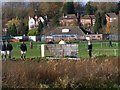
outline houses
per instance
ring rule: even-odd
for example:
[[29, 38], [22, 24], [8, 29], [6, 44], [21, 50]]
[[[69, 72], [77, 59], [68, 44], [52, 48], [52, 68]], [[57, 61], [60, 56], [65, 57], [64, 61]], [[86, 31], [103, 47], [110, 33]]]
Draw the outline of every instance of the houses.
[[[80, 19], [80, 25], [89, 27], [90, 26], [94, 26], [95, 22], [95, 15], [83, 15], [85, 16], [81, 16]], [[118, 20], [118, 16], [114, 13], [107, 13], [105, 14], [107, 23], [111, 23], [117, 20]]]
[[29, 30], [35, 29], [35, 31], [38, 27], [39, 22], [42, 21], [40, 22], [44, 23], [44, 19], [41, 17], [39, 17], [35, 16], [34, 18], [29, 16], [29, 19], [28, 24]]
[[77, 17], [76, 18], [75, 14], [68, 14], [66, 15], [62, 15], [64, 16], [60, 18], [59, 21], [60, 26], [76, 26], [78, 24]]
[[65, 39], [63, 40], [70, 42], [68, 41], [73, 41], [82, 39], [86, 38], [85, 37], [84, 38], [85, 34], [79, 27], [77, 18], [75, 14], [68, 14], [66, 15], [62, 15], [64, 16], [60, 18], [59, 21], [60, 26], [54, 29], [49, 31], [50, 32], [46, 32], [42, 38], [43, 41], [49, 41], [49, 39], [52, 39], [56, 42], [60, 41], [61, 39]]
[[106, 33], [118, 33], [118, 15], [117, 15], [114, 13], [107, 13], [105, 14], [107, 23], [106, 26]]
[[117, 20], [118, 17], [117, 16], [115, 13], [106, 13], [105, 17], [106, 16], [107, 23], [111, 23]]
[[[41, 38], [42, 41], [49, 41], [49, 39], [53, 39], [55, 43], [56, 42], [57, 42], [61, 40], [62, 39], [63, 39], [68, 42], [70, 41], [81, 40], [85, 40], [87, 36], [88, 37], [89, 37], [93, 40], [101, 40], [103, 39], [103, 35], [101, 34], [85, 34], [85, 33], [81, 28], [79, 25], [84, 26], [90, 27], [95, 25], [95, 15], [85, 15], [80, 17], [80, 22], [77, 21], [79, 21], [76, 16], [75, 14], [66, 14], [68, 15], [64, 15], [60, 18], [59, 19], [59, 26], [51, 30], [45, 32], [43, 36]], [[115, 20], [117, 20], [117, 15], [114, 13], [107, 13], [106, 16], [107, 23], [110, 23], [114, 21]], [[36, 24], [36, 21], [34, 21], [33, 20], [34, 24]], [[32, 21], [32, 19], [30, 20]], [[32, 27], [32, 24], [31, 25]]]
[[29, 30], [33, 29], [34, 27], [35, 29], [35, 24], [36, 24], [35, 20], [33, 18], [29, 17], [28, 26], [29, 26]]
[[89, 27], [90, 26], [94, 26], [95, 22], [95, 16], [93, 15], [83, 15], [85, 16], [81, 16], [80, 19], [80, 25]]

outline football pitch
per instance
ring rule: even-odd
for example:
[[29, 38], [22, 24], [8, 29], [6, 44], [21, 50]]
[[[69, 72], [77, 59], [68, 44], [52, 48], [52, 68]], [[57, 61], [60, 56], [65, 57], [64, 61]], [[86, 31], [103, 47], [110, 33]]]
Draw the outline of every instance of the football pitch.
[[[119, 42], [112, 42], [112, 47], [109, 47], [109, 41], [92, 41], [93, 47], [93, 52], [92, 50], [93, 57], [98, 56], [104, 55], [109, 56], [119, 56], [119, 50], [118, 45], [119, 47]], [[25, 42], [27, 46], [27, 49], [26, 58], [32, 58], [41, 57], [41, 44], [45, 44], [47, 43], [39, 42], [33, 42], [33, 49], [30, 48], [30, 42]], [[80, 42], [72, 43], [73, 44], [77, 44], [79, 45], [78, 50], [78, 57], [81, 58], [89, 58], [88, 52], [87, 49], [88, 51], [87, 43], [85, 40], [84, 42]], [[13, 48], [12, 54], [12, 58], [20, 58], [21, 55], [20, 50], [20, 46], [21, 42], [12, 42]]]

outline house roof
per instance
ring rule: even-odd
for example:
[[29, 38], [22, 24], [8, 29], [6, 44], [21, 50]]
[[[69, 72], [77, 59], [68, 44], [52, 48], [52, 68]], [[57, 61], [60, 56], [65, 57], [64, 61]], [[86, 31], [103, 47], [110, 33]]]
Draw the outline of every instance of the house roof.
[[75, 15], [76, 14], [68, 14], [65, 16], [60, 18], [60, 20], [67, 19], [77, 19]]
[[91, 15], [89, 16], [93, 19], [95, 19], [95, 15]]
[[[65, 35], [75, 34], [79, 35], [77, 34], [81, 35], [85, 35], [85, 33], [78, 27], [80, 26], [64, 26], [60, 27], [55, 28], [57, 29], [51, 30], [51, 31], [44, 34], [45, 35], [57, 35], [64, 34], [62, 35], [66, 34]], [[67, 32], [63, 32], [62, 30], [64, 29], [69, 29], [69, 31]]]
[[80, 18], [82, 19], [91, 19], [89, 15], [85, 15]]
[[118, 16], [114, 13], [107, 13], [106, 15], [112, 18], [116, 17]]
[[82, 19], [95, 19], [95, 15], [85, 15], [80, 18]]

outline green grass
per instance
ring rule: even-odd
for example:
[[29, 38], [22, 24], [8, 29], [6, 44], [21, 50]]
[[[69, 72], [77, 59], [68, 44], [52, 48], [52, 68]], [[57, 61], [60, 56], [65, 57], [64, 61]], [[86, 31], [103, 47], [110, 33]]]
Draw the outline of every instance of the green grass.
[[[109, 42], [107, 41], [92, 41], [93, 45], [93, 53], [92, 51], [93, 55], [94, 56], [105, 55], [110, 56], [108, 55], [113, 56], [115, 55], [115, 50], [113, 49], [118, 49], [118, 42], [113, 42], [113, 47], [109, 47], [108, 44], [109, 46]], [[27, 48], [28, 50], [26, 55], [27, 57], [28, 58], [41, 57], [41, 54], [40, 45], [44, 43], [42, 42], [33, 42], [33, 50], [32, 48], [31, 50], [29, 46], [30, 42], [25, 42], [27, 46]], [[87, 42], [78, 42], [74, 44], [79, 44], [79, 52], [78, 57], [83, 58], [89, 58], [87, 48]], [[20, 53], [21, 55], [20, 50], [20, 46], [21, 42], [12, 42], [13, 47], [12, 56], [14, 58], [20, 58]], [[117, 51], [116, 56], [118, 56], [118, 52]], [[102, 50], [96, 50], [98, 49], [104, 49]]]
[[[95, 42], [97, 41], [93, 42], [93, 52], [92, 50], [93, 56], [105, 55], [110, 56], [115, 56], [115, 49], [118, 49], [118, 44], [117, 43], [119, 42], [113, 42], [113, 47], [109, 47], [109, 42], [103, 42], [105, 41], [101, 42]], [[80, 52], [80, 57], [84, 58], [88, 58], [89, 56], [88, 57], [88, 53], [87, 49], [88, 51], [87, 47], [88, 49], [87, 44], [86, 42], [84, 43], [80, 43], [79, 46], [80, 44], [79, 49], [80, 49], [79, 52], [80, 50], [79, 54]], [[118, 52], [116, 52], [116, 56], [118, 56]]]

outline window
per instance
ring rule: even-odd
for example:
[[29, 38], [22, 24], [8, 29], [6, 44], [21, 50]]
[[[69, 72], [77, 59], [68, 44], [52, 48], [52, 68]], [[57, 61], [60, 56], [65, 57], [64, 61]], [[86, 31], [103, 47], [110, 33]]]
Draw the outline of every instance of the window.
[[92, 36], [92, 38], [95, 38], [95, 36]]
[[102, 37], [98, 36], [96, 37], [100, 38]]

